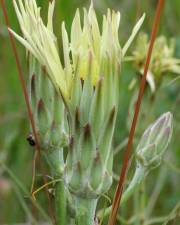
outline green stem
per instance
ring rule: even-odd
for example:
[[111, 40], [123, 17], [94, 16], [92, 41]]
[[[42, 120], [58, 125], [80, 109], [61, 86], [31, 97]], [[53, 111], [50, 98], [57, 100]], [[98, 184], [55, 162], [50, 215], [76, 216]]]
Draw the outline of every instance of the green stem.
[[144, 178], [141, 184], [140, 193], [140, 224], [144, 225], [146, 220], [145, 215], [145, 207], [146, 203], [145, 200], [146, 202], [145, 198], [146, 200], [145, 191], [145, 180]]
[[97, 199], [87, 199], [74, 196], [74, 197], [76, 212], [75, 224], [78, 225], [94, 225], [95, 212], [97, 204]]
[[122, 196], [121, 203], [122, 204], [128, 200], [129, 198], [134, 192], [138, 188], [145, 176], [145, 169], [142, 167], [137, 167], [134, 175], [133, 178], [130, 183], [128, 187], [125, 191]]
[[[135, 171], [134, 175], [128, 187], [125, 191], [122, 196], [121, 203], [122, 206], [131, 196], [139, 187], [139, 186], [144, 178], [145, 178], [146, 172], [144, 168], [142, 167], [137, 167]], [[103, 216], [105, 217], [109, 215], [111, 211], [112, 206], [111, 208], [111, 206], [106, 209], [102, 211], [102, 210], [98, 213], [98, 217], [101, 218]]]
[[56, 221], [56, 225], [67, 225], [67, 214], [66, 197], [66, 192], [64, 184], [64, 181], [61, 181], [57, 183], [55, 187], [55, 205]]
[[55, 209], [56, 221], [56, 225], [67, 225], [67, 206], [66, 191], [64, 182], [63, 178], [64, 164], [63, 150], [62, 148], [60, 149], [52, 149], [48, 151], [45, 156], [49, 165], [51, 169], [51, 173], [55, 179], [63, 179], [56, 183], [55, 188]]
[[167, 176], [168, 169], [166, 167], [162, 167], [160, 170], [159, 174], [158, 175], [158, 179], [157, 177], [158, 182], [156, 182], [155, 186], [151, 195], [148, 201], [148, 202], [145, 212], [146, 210], [145, 214], [146, 212], [146, 217], [147, 217], [151, 218], [150, 217], [155, 207], [156, 202], [160, 194], [162, 189], [164, 186]]
[[134, 210], [133, 215], [135, 216], [135, 220], [133, 222], [134, 225], [139, 225], [139, 197], [140, 193], [139, 195], [139, 190], [135, 190], [134, 195], [133, 193], [134, 205]]

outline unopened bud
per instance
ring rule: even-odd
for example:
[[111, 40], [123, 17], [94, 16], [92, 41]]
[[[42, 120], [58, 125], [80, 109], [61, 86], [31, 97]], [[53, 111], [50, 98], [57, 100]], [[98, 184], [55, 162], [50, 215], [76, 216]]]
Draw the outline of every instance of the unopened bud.
[[136, 154], [138, 163], [146, 167], [148, 167], [152, 168], [156, 167], [161, 163], [161, 159], [170, 141], [172, 134], [172, 124], [173, 118], [171, 112], [166, 112], [168, 113], [165, 113], [161, 116], [152, 124], [148, 127], [141, 138], [141, 139], [137, 148], [137, 152]]

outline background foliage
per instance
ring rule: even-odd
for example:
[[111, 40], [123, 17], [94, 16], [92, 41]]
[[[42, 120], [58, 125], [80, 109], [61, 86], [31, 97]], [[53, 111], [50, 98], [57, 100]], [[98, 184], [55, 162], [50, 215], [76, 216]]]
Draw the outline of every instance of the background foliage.
[[[29, 191], [31, 185], [33, 150], [28, 144], [26, 140], [29, 130], [29, 124], [27, 117], [24, 101], [13, 55], [11, 50], [7, 32], [1, 10], [0, 12], [0, 163], [0, 224], [8, 223], [7, 224], [27, 221], [28, 214], [27, 205], [31, 206], [27, 197], [17, 185], [15, 181], [7, 172], [6, 167], [1, 165], [6, 165], [10, 170], [22, 183]], [[156, 217], [168, 215], [180, 199], [180, 142], [179, 138], [180, 130], [180, 114], [179, 110], [180, 100], [180, 78], [170, 84], [169, 82], [174, 79], [177, 75], [169, 74], [165, 74], [160, 87], [153, 98], [147, 86], [145, 94], [138, 126], [134, 143], [134, 148], [136, 147], [138, 140], [144, 129], [156, 118], [163, 112], [168, 111], [172, 111], [174, 118], [174, 128], [173, 139], [161, 166], [149, 175], [140, 193], [136, 194], [121, 211], [121, 215], [126, 218], [130, 218], [134, 215], [138, 215], [138, 219], [137, 224], [143, 224], [140, 218], [143, 218], [144, 208], [149, 207], [150, 219]], [[149, 34], [151, 30], [155, 8], [157, 1], [155, 0], [148, 1], [138, 0], [96, 0], [94, 4], [101, 22], [101, 14], [106, 12], [107, 6], [121, 12], [121, 23], [119, 35], [122, 45], [128, 37], [135, 22], [140, 16], [142, 12], [146, 12], [146, 20], [141, 30]], [[128, 125], [130, 120], [129, 113], [130, 115], [129, 106], [132, 98], [135, 94], [136, 88], [129, 90], [129, 85], [134, 77], [140, 78], [133, 66], [128, 63], [123, 63], [121, 78], [121, 87], [120, 91], [121, 97], [119, 109], [119, 113], [114, 142], [115, 147], [121, 143], [126, 142], [126, 138], [128, 134]], [[180, 57], [180, 29], [179, 25], [180, 17], [180, 0], [174, 0], [172, 1], [166, 1], [164, 13], [161, 24], [159, 33], [164, 35], [169, 38], [173, 37], [176, 41], [176, 57]], [[77, 7], [79, 8], [88, 7], [91, 2], [88, 0], [56, 0], [55, 25], [55, 32], [60, 39], [60, 23], [64, 20], [69, 31], [70, 25]], [[5, 1], [13, 30], [19, 31], [16, 18], [11, 1]], [[124, 147], [115, 157], [114, 169], [119, 175]], [[17, 42], [18, 51], [20, 55], [25, 78], [27, 77], [26, 72], [25, 53], [23, 48]], [[40, 0], [38, 2], [43, 5], [42, 14], [46, 15], [48, 1]], [[42, 183], [41, 174], [37, 174], [37, 184], [38, 188]], [[132, 207], [138, 195], [141, 200], [137, 207]], [[46, 201], [44, 198], [44, 193], [40, 193], [37, 198], [42, 202]], [[172, 224], [179, 224], [180, 219], [176, 218]], [[133, 169], [133, 162], [128, 174], [129, 178]], [[114, 188], [108, 194], [113, 197]], [[103, 198], [100, 207], [103, 207], [105, 201]], [[156, 194], [158, 198], [155, 205], [153, 203], [156, 199]], [[161, 222], [151, 224], [163, 224]], [[129, 50], [128, 54], [132, 53]]]

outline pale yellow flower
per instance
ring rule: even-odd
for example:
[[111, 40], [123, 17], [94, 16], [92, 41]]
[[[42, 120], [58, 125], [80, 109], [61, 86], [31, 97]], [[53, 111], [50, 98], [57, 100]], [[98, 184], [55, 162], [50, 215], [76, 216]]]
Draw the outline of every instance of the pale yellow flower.
[[[175, 43], [173, 39], [172, 38], [169, 42], [165, 36], [160, 36], [156, 38], [153, 51], [152, 54], [151, 61], [149, 69], [147, 76], [147, 81], [149, 84], [152, 92], [155, 92], [156, 88], [165, 74], [169, 73], [180, 74], [180, 59], [176, 58], [175, 55]], [[142, 75], [145, 63], [149, 44], [148, 35], [144, 33], [142, 33], [138, 36], [137, 41], [134, 50], [131, 57], [127, 58], [133, 61], [136, 68]]]
[[53, 32], [53, 13], [55, 4], [54, 0], [49, 3], [48, 18], [48, 22], [45, 26], [40, 14], [40, 7], [38, 7], [35, 0], [30, 1], [28, 0], [15, 0], [13, 1], [15, 9], [23, 35], [23, 38], [11, 30], [14, 35], [26, 48], [29, 51], [35, 56], [42, 65], [45, 65], [51, 79], [56, 88], [61, 94], [66, 102], [70, 101], [71, 92], [74, 81], [74, 71], [78, 69], [79, 79], [85, 80], [89, 73], [90, 73], [92, 85], [96, 85], [97, 82], [103, 74], [107, 63], [112, 66], [112, 73], [117, 64], [121, 65], [121, 61], [131, 43], [143, 22], [145, 15], [140, 19], [133, 30], [132, 34], [122, 50], [119, 43], [118, 33], [120, 21], [120, 13], [112, 11], [108, 9], [107, 15], [103, 15], [102, 33], [100, 30], [92, 2], [88, 11], [84, 8], [84, 13], [83, 26], [81, 26], [81, 22], [79, 10], [77, 10], [72, 24], [71, 30], [70, 41], [63, 21], [62, 26], [62, 35], [64, 58], [64, 66], [62, 63], [59, 54], [59, 50], [57, 44], [57, 39]]

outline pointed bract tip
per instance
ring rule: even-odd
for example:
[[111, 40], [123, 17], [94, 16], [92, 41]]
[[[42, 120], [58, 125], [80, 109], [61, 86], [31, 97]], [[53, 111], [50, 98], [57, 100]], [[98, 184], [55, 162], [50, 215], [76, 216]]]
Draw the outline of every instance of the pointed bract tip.
[[45, 65], [42, 65], [41, 67], [43, 74], [47, 74], [47, 70]]
[[78, 127], [80, 123], [80, 111], [79, 107], [76, 107], [75, 114], [75, 126]]
[[31, 91], [34, 95], [35, 93], [35, 74], [33, 74], [31, 80]]
[[87, 138], [90, 136], [91, 132], [91, 127], [89, 123], [87, 123], [84, 128], [84, 137]]
[[173, 114], [170, 112], [168, 112], [164, 115], [166, 115], [167, 121], [172, 122], [173, 118]]
[[96, 163], [99, 162], [100, 162], [100, 154], [101, 153], [97, 152], [94, 160]]
[[70, 151], [71, 149], [72, 151], [74, 144], [74, 138], [71, 136], [69, 140]]
[[115, 113], [116, 111], [116, 107], [114, 105], [113, 107], [110, 114], [110, 121], [111, 123], [114, 119]]
[[44, 111], [44, 103], [42, 99], [40, 99], [38, 103], [38, 112], [40, 113]]
[[81, 164], [79, 160], [76, 165], [79, 172], [80, 170], [81, 172]]

